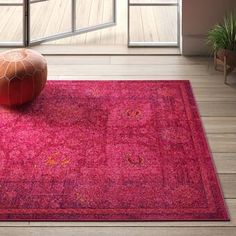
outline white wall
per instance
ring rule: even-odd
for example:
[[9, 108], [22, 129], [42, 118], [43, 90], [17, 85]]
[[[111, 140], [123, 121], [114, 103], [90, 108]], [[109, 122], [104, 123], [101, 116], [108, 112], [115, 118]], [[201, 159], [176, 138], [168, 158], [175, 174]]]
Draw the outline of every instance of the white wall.
[[206, 45], [206, 36], [209, 29], [214, 25], [219, 22], [223, 19], [225, 14], [231, 11], [236, 10], [236, 0], [182, 0], [182, 40], [183, 42], [182, 47], [182, 51], [183, 55], [205, 55], [209, 54], [209, 50]]

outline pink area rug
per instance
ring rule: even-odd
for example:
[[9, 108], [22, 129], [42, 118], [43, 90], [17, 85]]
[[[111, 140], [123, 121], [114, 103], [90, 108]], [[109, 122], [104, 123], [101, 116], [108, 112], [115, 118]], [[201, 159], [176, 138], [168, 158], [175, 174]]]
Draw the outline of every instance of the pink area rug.
[[56, 81], [48, 83], [44, 91], [36, 101], [21, 108], [9, 109], [0, 107], [0, 220], [61, 221], [133, 221], [180, 220], [225, 220], [229, 219], [219, 183], [189, 81], [112, 81], [108, 82], [88, 81]]

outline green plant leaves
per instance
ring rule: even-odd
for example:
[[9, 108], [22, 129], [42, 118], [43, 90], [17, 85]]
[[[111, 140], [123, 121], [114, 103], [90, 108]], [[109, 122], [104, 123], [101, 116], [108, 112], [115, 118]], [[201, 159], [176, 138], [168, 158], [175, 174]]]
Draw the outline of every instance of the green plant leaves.
[[213, 52], [217, 52], [220, 49], [228, 49], [234, 51], [236, 51], [236, 14], [232, 13], [230, 15], [226, 16], [222, 24], [218, 24], [216, 25], [209, 31], [207, 39], [207, 44], [211, 46], [213, 50]]

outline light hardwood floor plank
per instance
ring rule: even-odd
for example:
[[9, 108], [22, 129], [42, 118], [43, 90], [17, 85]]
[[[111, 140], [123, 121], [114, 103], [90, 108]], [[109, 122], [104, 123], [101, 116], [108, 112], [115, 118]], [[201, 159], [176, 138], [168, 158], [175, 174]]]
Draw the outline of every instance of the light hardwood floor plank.
[[221, 174], [234, 174], [232, 173], [236, 174], [236, 153], [213, 153], [214, 161], [216, 165], [217, 172]]
[[208, 133], [207, 136], [211, 149], [213, 152], [224, 153], [232, 153], [236, 152], [236, 133], [226, 134], [214, 134]]
[[198, 87], [200, 88], [195, 88], [193, 89], [195, 97], [197, 98], [197, 101], [201, 101], [218, 102], [225, 102], [223, 101], [229, 102], [233, 101], [234, 103], [236, 100], [236, 95], [235, 97], [236, 92], [236, 88], [226, 87], [221, 87], [217, 88], [213, 87], [209, 88], [203, 87]]
[[[210, 62], [210, 66], [212, 66], [212, 58], [202, 57], [185, 57], [178, 55], [180, 56], [127, 56], [106, 56], [110, 61], [111, 62], [107, 64], [116, 65], [204, 65], [206, 66], [208, 62]], [[57, 58], [57, 61], [62, 61], [65, 59], [72, 64], [74, 64], [75, 57], [76, 58], [81, 60], [85, 59], [85, 63], [88, 56], [79, 57], [77, 56], [60, 56], [62, 57], [48, 55], [45, 59], [52, 58]], [[95, 59], [96, 58], [99, 65], [99, 60], [105, 56], [91, 56], [91, 57]]]
[[158, 227], [160, 228], [152, 227], [75, 227], [77, 228], [71, 227], [42, 227], [32, 228], [28, 227], [26, 228], [22, 228], [18, 227], [12, 228], [10, 232], [8, 228], [0, 228], [0, 235], [9, 236], [21, 235], [28, 236], [62, 236], [69, 235], [73, 236], [77, 235], [96, 236], [148, 236], [164, 236], [168, 235], [177, 236], [187, 235], [194, 236], [220, 236], [224, 235], [231, 236], [235, 236], [236, 227], [224, 227], [226, 228], [218, 227], [183, 227]]
[[236, 133], [236, 117], [202, 117], [202, 121], [204, 125], [205, 129], [207, 133], [216, 133], [220, 134], [221, 133], [225, 134], [230, 133]]
[[49, 65], [49, 75], [105, 75], [161, 75], [180, 75], [185, 76], [192, 75], [196, 75], [201, 76], [208, 75], [208, 68], [204, 65], [184, 65], [180, 66], [176, 65], [158, 65], [160, 66], [153, 65], [138, 65], [140, 66], [134, 65], [68, 65], [64, 67], [56, 65]]
[[236, 102], [198, 102], [198, 105], [200, 110], [201, 116], [206, 117], [235, 117], [236, 115]]
[[186, 65], [194, 64], [194, 65], [198, 64], [202, 64], [207, 65], [208, 62], [212, 62], [212, 59], [207, 57], [194, 57], [174, 56], [171, 57], [167, 56], [138, 56], [140, 57], [134, 56], [128, 56], [130, 57], [124, 56], [111, 56], [111, 64], [118, 65], [154, 65], [152, 64], [159, 65], [169, 65], [173, 64], [177, 65], [181, 65], [188, 64]]
[[222, 185], [224, 196], [225, 198], [236, 199], [236, 174], [218, 174], [220, 181], [220, 182]]
[[58, 60], [58, 56], [47, 56], [46, 59], [49, 66], [52, 65], [60, 65], [64, 66], [71, 65], [109, 65], [110, 63], [110, 57], [106, 56], [82, 56], [84, 57], [73, 56], [67, 57], [69, 56], [60, 56]]

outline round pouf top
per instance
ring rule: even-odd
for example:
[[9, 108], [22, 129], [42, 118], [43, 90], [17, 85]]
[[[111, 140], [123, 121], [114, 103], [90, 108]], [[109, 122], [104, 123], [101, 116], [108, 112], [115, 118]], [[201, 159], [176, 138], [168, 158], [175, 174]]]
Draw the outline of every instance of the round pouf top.
[[47, 79], [47, 64], [45, 58], [39, 53], [35, 51], [28, 49], [16, 49], [0, 53], [0, 105], [7, 105], [11, 106], [16, 105], [20, 105], [31, 101], [38, 96], [43, 89], [46, 83]]

